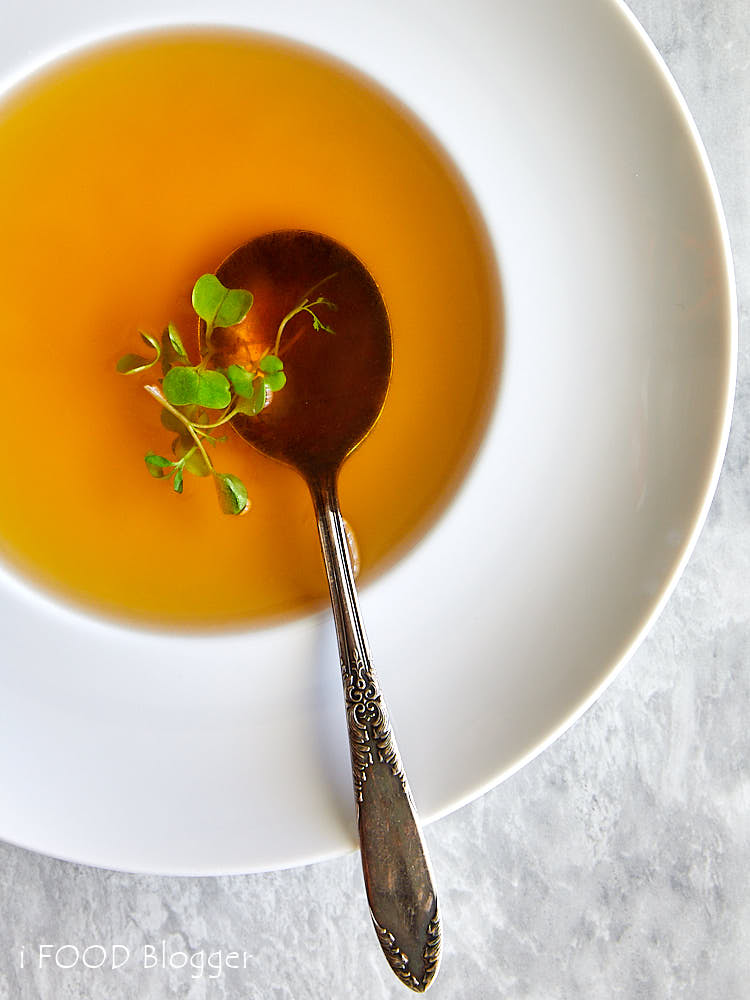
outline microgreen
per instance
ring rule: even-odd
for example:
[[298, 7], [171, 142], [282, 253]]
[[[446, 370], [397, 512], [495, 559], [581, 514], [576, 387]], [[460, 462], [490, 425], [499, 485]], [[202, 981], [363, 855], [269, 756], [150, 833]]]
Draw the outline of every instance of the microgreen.
[[232, 474], [226, 474], [216, 473], [214, 478], [217, 494], [222, 511], [226, 514], [237, 515], [245, 512], [249, 506], [248, 494], [245, 485], [239, 478]]
[[281, 372], [283, 369], [283, 363], [279, 357], [275, 355], [269, 354], [262, 358], [259, 363], [259, 369], [264, 373], [271, 374]]
[[278, 391], [286, 385], [286, 376], [284, 372], [277, 372], [266, 375], [263, 380], [268, 389], [273, 392]]
[[286, 325], [296, 316], [304, 312], [311, 316], [314, 330], [335, 334], [335, 330], [321, 319], [317, 313], [322, 305], [333, 312], [337, 310], [337, 305], [322, 295], [313, 300], [309, 297], [313, 291], [330, 278], [335, 277], [333, 273], [312, 288], [299, 304], [284, 317], [279, 326], [272, 355], [278, 355], [281, 339]]
[[248, 291], [241, 289], [227, 289], [214, 274], [205, 274], [195, 282], [192, 294], [192, 305], [198, 316], [211, 326], [221, 328], [236, 325], [244, 319], [253, 303], [253, 295]]
[[173, 463], [164, 457], [148, 451], [145, 457], [145, 460], [149, 473], [156, 478], [162, 478], [172, 473], [167, 471], [172, 468]]
[[157, 340], [143, 331], [139, 331], [140, 335], [146, 346], [152, 348], [154, 352], [154, 357], [150, 360], [138, 354], [130, 353], [125, 355], [118, 360], [116, 368], [119, 373], [126, 374], [132, 374], [147, 370], [157, 363], [160, 359], [162, 352], [161, 346]]
[[237, 395], [246, 399], [252, 398], [254, 382], [255, 381], [253, 373], [244, 369], [243, 367], [237, 364], [231, 364], [227, 370], [226, 374], [231, 383], [232, 387]]
[[[210, 433], [227, 424], [238, 414], [256, 417], [270, 403], [273, 395], [285, 386], [287, 378], [280, 353], [283, 333], [289, 321], [299, 314], [311, 316], [313, 330], [334, 334], [333, 329], [318, 316], [321, 307], [336, 311], [336, 304], [322, 296], [312, 299], [312, 294], [334, 274], [316, 284], [296, 307], [281, 319], [272, 351], [267, 351], [255, 362], [248, 365], [232, 364], [224, 371], [212, 366], [214, 352], [212, 338], [214, 330], [238, 325], [245, 319], [253, 304], [253, 295], [244, 289], [229, 289], [213, 274], [205, 274], [196, 281], [192, 291], [192, 308], [205, 325], [199, 346], [200, 360], [194, 365], [175, 325], [170, 321], [159, 339], [139, 330], [141, 338], [153, 354], [151, 358], [133, 353], [124, 355], [117, 363], [116, 370], [124, 375], [149, 371], [160, 363], [161, 377], [144, 388], [161, 406], [161, 423], [173, 436], [170, 459], [150, 451], [145, 454], [146, 469], [154, 478], [171, 480], [174, 493], [183, 494], [185, 475], [213, 478], [220, 507], [224, 513], [236, 516], [248, 510], [250, 503], [245, 485], [236, 475], [216, 471], [209, 450], [226, 439]], [[301, 328], [284, 346], [287, 350], [301, 333]]]
[[195, 404], [198, 400], [199, 375], [195, 368], [189, 367], [172, 367], [163, 380], [164, 393], [169, 402], [176, 406]]

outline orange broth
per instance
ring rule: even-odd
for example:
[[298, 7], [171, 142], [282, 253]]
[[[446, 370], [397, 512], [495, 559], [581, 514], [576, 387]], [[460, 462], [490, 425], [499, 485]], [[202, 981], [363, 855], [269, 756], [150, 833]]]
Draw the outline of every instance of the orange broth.
[[183, 496], [148, 475], [142, 456], [148, 449], [168, 454], [170, 435], [160, 424], [158, 406], [141, 387], [143, 380], [114, 373], [118, 356], [141, 348], [138, 328], [158, 334], [172, 318], [193, 350], [196, 326], [189, 295], [196, 276], [214, 269], [234, 247], [263, 232], [286, 227], [322, 231], [349, 247], [365, 262], [381, 288], [392, 321], [395, 373], [380, 424], [341, 472], [341, 508], [357, 534], [364, 578], [385, 567], [424, 532], [449, 497], [479, 441], [496, 382], [499, 353], [499, 311], [494, 262], [474, 205], [451, 163], [416, 118], [363, 77], [313, 51], [247, 32], [184, 30], [133, 36], [77, 54], [20, 85], [0, 103], [0, 285], [4, 304], [0, 393], [6, 417], [0, 484], [0, 545], [7, 562], [59, 596], [106, 615], [167, 628], [254, 624], [314, 608], [327, 596], [312, 509], [304, 484], [294, 472], [254, 452], [233, 434], [214, 452], [217, 469], [235, 472], [248, 486], [253, 509], [238, 519], [220, 514], [211, 481], [187, 477]]

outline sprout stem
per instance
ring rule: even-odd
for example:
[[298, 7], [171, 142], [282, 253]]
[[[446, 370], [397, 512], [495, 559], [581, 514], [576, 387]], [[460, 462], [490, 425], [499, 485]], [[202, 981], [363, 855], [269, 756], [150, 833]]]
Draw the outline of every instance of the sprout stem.
[[195, 430], [193, 425], [187, 418], [168, 402], [157, 385], [146, 385], [144, 389], [166, 409], [179, 419], [187, 429], [201, 453], [211, 474], [214, 474], [214, 470], [213, 465], [204, 446]]

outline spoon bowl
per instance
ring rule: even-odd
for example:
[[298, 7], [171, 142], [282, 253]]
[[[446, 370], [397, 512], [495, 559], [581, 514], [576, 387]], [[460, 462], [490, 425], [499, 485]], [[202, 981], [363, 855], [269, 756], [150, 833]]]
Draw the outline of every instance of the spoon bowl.
[[302, 312], [288, 322], [281, 347], [288, 384], [257, 417], [236, 416], [233, 424], [238, 433], [258, 450], [299, 470], [308, 479], [338, 468], [376, 423], [385, 402], [392, 366], [392, 345], [388, 316], [377, 285], [359, 259], [342, 245], [320, 234], [300, 231], [283, 231], [267, 234], [241, 246], [222, 263], [216, 274], [226, 286], [253, 289], [256, 303], [243, 324], [228, 336], [232, 339], [222, 347], [236, 360], [245, 349], [252, 353], [273, 346], [279, 321], [303, 301], [323, 298], [337, 307], [319, 305], [318, 311], [335, 331], [310, 330], [311, 316]]

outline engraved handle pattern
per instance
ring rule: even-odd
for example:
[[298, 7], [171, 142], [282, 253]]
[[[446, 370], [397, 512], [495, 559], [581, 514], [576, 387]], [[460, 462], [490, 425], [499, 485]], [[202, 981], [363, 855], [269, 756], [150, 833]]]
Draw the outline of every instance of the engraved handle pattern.
[[401, 981], [419, 993], [428, 988], [438, 969], [441, 939], [437, 902], [428, 857], [420, 832], [416, 812], [390, 724], [384, 699], [372, 668], [368, 645], [361, 619], [343, 522], [338, 505], [335, 474], [309, 483], [315, 507], [323, 557], [327, 573], [340, 656], [364, 879], [374, 926], [388, 962]]

